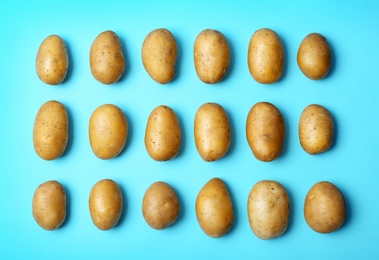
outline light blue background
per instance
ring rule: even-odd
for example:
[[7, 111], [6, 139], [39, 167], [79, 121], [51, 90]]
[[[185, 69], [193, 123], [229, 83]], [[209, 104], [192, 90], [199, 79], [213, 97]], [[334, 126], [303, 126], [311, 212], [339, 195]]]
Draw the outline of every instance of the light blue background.
[[[371, 259], [379, 257], [377, 246], [378, 226], [378, 119], [379, 1], [191, 1], [3, 1], [0, 5], [1, 42], [0, 77], [1, 158], [0, 171], [0, 259], [40, 258], [75, 259], [122, 257], [165, 257], [169, 259], [214, 257], [227, 258], [304, 258]], [[282, 237], [268, 241], [259, 240], [250, 230], [246, 206], [248, 194], [254, 183], [264, 179], [277, 180], [285, 186], [291, 199], [291, 215], [288, 230]], [[287, 131], [284, 150], [279, 159], [269, 163], [260, 162], [251, 154], [245, 135], [246, 116], [252, 105], [260, 101], [270, 101], [282, 111]], [[203, 162], [195, 148], [193, 134], [194, 115], [199, 105], [210, 101], [222, 104], [229, 115], [232, 131], [232, 144], [226, 157], [214, 163]], [[68, 109], [70, 120], [70, 141], [64, 157], [48, 162], [40, 159], [33, 150], [32, 131], [35, 116], [42, 103], [53, 99], [61, 101]], [[128, 118], [130, 130], [126, 148], [118, 158], [106, 161], [96, 158], [90, 148], [88, 137], [88, 121], [93, 110], [104, 103], [112, 103], [122, 108]], [[228, 186], [234, 205], [235, 221], [230, 233], [219, 239], [211, 239], [203, 233], [196, 220], [195, 203], [197, 192], [212, 177], [221, 177]], [[303, 201], [310, 187], [320, 180], [332, 181], [343, 192], [347, 205], [346, 224], [338, 231], [327, 235], [319, 234], [309, 228], [303, 217]], [[285, 47], [285, 66], [283, 78], [273, 85], [261, 85], [252, 79], [247, 68], [247, 49], [249, 40], [254, 31], [263, 27], [271, 28], [279, 34]], [[182, 128], [182, 145], [179, 156], [170, 162], [158, 163], [149, 158], [144, 146], [144, 130], [149, 113], [160, 104], [168, 105], [176, 111]], [[219, 29], [228, 39], [232, 53], [231, 67], [225, 79], [217, 85], [206, 85], [197, 78], [193, 62], [193, 43], [198, 33], [206, 28]], [[140, 54], [143, 40], [150, 31], [161, 27], [169, 29], [176, 38], [179, 49], [176, 79], [167, 85], [159, 85], [149, 77], [143, 67]], [[99, 33], [110, 28], [121, 37], [128, 66], [119, 84], [103, 86], [92, 77], [89, 66], [89, 50], [92, 42]], [[304, 152], [299, 144], [297, 127], [301, 111], [310, 103], [318, 103], [328, 108], [335, 118], [336, 138], [332, 149], [321, 155], [311, 156]], [[179, 220], [165, 231], [152, 230], [144, 221], [141, 208], [143, 194], [151, 183], [159, 180], [168, 182], [177, 191], [182, 208]], [[96, 181], [109, 177], [118, 182], [123, 192], [125, 202], [123, 215], [118, 226], [111, 231], [100, 231], [92, 223], [88, 208], [89, 192]], [[68, 213], [66, 221], [60, 229], [50, 232], [41, 229], [33, 219], [31, 211], [33, 194], [38, 185], [53, 178], [64, 185], [68, 198]], [[40, 44], [49, 34], [58, 34], [65, 40], [69, 50], [70, 68], [65, 83], [54, 87], [45, 84], [38, 79], [35, 70], [35, 57]], [[334, 62], [330, 75], [322, 81], [311, 81], [302, 74], [296, 63], [296, 53], [301, 40], [311, 32], [323, 33], [332, 47]]]

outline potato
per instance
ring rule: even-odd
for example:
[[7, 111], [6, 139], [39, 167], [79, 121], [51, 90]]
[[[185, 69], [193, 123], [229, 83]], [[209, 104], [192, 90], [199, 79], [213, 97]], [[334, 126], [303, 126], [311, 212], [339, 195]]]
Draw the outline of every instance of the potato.
[[250, 110], [247, 117], [246, 126], [246, 135], [248, 143], [255, 157], [259, 160], [266, 162], [276, 159], [281, 153], [283, 145], [285, 133], [285, 127], [283, 118], [279, 110], [273, 105], [267, 102], [257, 102]]
[[162, 28], [161, 29], [157, 29], [149, 33], [145, 39], [142, 46], [142, 58], [143, 64], [145, 69], [152, 79], [161, 84], [165, 84], [169, 82], [174, 78], [175, 74], [175, 68], [177, 56], [177, 45], [174, 37], [170, 31], [166, 29]]
[[284, 58], [284, 50], [283, 45], [280, 38], [277, 33], [270, 29], [263, 28], [256, 31], [251, 38], [249, 43], [248, 52], [248, 65], [250, 73], [255, 80], [260, 83], [265, 84], [271, 84], [277, 82], [281, 78], [283, 70]]
[[265, 240], [275, 238], [283, 235], [287, 228], [289, 220], [290, 210], [290, 202], [286, 190], [279, 182], [270, 180], [263, 180], [254, 185], [249, 194], [247, 206], [248, 210], [248, 217], [251, 229], [257, 237]]
[[95, 226], [101, 230], [109, 230], [116, 226], [121, 216], [123, 208], [123, 197], [120, 189], [118, 185], [115, 181], [108, 179], [98, 181], [91, 190], [89, 198], [89, 208], [91, 217], [93, 222]]
[[321, 233], [329, 233], [335, 231], [340, 228], [343, 224], [346, 216], [346, 208], [344, 198], [342, 194], [337, 187], [333, 184], [326, 181], [322, 181], [315, 184], [309, 191], [306, 196], [304, 204], [304, 216], [307, 223], [314, 231]]
[[219, 31], [210, 29], [206, 29], [201, 32], [197, 37], [194, 44], [194, 59], [195, 69], [198, 76], [200, 80], [206, 83], [211, 84], [218, 83], [223, 79], [227, 72], [229, 66], [230, 60], [230, 49], [227, 40], [223, 34]]
[[36, 70], [37, 74], [41, 81], [51, 85], [57, 85], [63, 82], [67, 74], [69, 63], [67, 48], [65, 43], [63, 39], [57, 35], [50, 35], [42, 42], [38, 50], [36, 58]]
[[54, 230], [58, 228], [64, 223], [66, 216], [66, 194], [63, 186], [58, 182], [54, 180], [50, 180], [39, 185], [34, 194], [32, 202], [32, 210], [33, 216], [38, 225], [44, 229], [49, 231]]
[[69, 121], [67, 112], [65, 106], [61, 103], [57, 101], [53, 100], [45, 103], [41, 106], [37, 113], [34, 124], [33, 133], [33, 140], [34, 148], [36, 152], [42, 159], [47, 160], [53, 160], [61, 156], [64, 152], [67, 146], [69, 135], [68, 129], [69, 125]]
[[304, 38], [299, 47], [297, 55], [297, 62], [300, 69], [306, 77], [315, 80], [319, 80], [324, 78], [329, 73], [332, 61], [332, 57], [331, 50], [327, 41], [325, 37], [318, 33], [311, 33]]
[[329, 111], [325, 107], [315, 104], [311, 104], [304, 109], [301, 115], [299, 123], [299, 135], [300, 143], [303, 149], [308, 153], [312, 155], [321, 153], [327, 151], [331, 146], [333, 142], [334, 131], [334, 127], [333, 118]]
[[173, 188], [168, 184], [164, 182], [159, 181], [152, 184], [147, 190], [144, 195], [142, 205], [142, 211], [144, 218], [149, 226], [154, 229], [161, 230], [166, 228], [174, 223], [177, 219], [179, 215], [180, 210], [180, 206], [179, 201], [175, 192]]
[[151, 158], [157, 161], [166, 161], [175, 158], [179, 152], [181, 139], [181, 131], [178, 119], [174, 111], [169, 107], [164, 105], [160, 105], [153, 110], [150, 115], [147, 122], [144, 141], [145, 141], [145, 146], [148, 153]]
[[97, 37], [94, 41], [91, 46], [90, 53], [90, 65], [91, 71], [96, 80], [104, 84], [112, 84], [117, 82], [121, 77], [124, 71], [125, 67], [125, 61], [122, 46], [118, 36], [115, 32], [107, 30], [101, 33]]
[[218, 104], [214, 103], [205, 103], [198, 109], [195, 116], [194, 125], [194, 134], [196, 147], [202, 159], [208, 162], [214, 161], [219, 159], [223, 157], [227, 152], [229, 148], [231, 140], [230, 126], [229, 122], [228, 117], [223, 107]]
[[233, 207], [232, 203], [227, 186], [225, 184], [221, 179], [217, 178], [213, 178], [204, 185], [198, 194], [196, 201], [196, 214], [198, 222], [201, 228], [207, 235], [211, 237], [216, 238], [220, 237], [228, 233], [232, 226], [234, 218]]

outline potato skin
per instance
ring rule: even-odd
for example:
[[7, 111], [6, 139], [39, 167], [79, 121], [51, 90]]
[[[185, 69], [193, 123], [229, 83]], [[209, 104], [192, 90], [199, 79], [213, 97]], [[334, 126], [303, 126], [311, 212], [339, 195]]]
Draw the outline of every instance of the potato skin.
[[318, 33], [311, 33], [304, 38], [299, 47], [297, 55], [297, 62], [300, 69], [306, 77], [310, 78], [308, 79], [319, 80], [325, 78], [329, 72], [331, 67], [332, 60], [332, 56], [330, 47], [325, 37]]
[[334, 125], [333, 118], [331, 114], [325, 107], [315, 104], [311, 104], [304, 109], [301, 115], [299, 123], [299, 135], [300, 143], [303, 149], [308, 153], [312, 155], [318, 154], [326, 151], [332, 146], [334, 133]]
[[63, 82], [67, 74], [69, 63], [68, 53], [66, 45], [64, 41], [60, 36], [56, 35], [50, 35], [42, 42], [38, 50], [36, 58], [36, 70], [37, 74], [41, 81], [51, 85], [57, 85]]
[[220, 237], [228, 233], [232, 226], [234, 218], [233, 207], [232, 203], [227, 186], [225, 184], [221, 179], [217, 178], [213, 178], [204, 185], [198, 194], [196, 201], [196, 214], [198, 222], [200, 226], [204, 233], [211, 237], [216, 238]]
[[142, 59], [144, 67], [147, 72], [152, 79], [157, 82], [161, 84], [165, 84], [169, 82], [174, 78], [175, 74], [175, 68], [177, 56], [177, 45], [174, 37], [170, 31], [164, 28], [160, 28], [152, 31], [148, 34], [143, 43], [142, 48]]
[[257, 102], [250, 110], [247, 117], [246, 126], [246, 135], [248, 143], [255, 157], [259, 160], [266, 162], [276, 159], [281, 153], [283, 145], [285, 133], [285, 127], [283, 118], [280, 112], [273, 104], [266, 102]]
[[175, 192], [173, 188], [169, 184], [159, 181], [152, 184], [147, 190], [144, 195], [142, 205], [142, 210], [144, 218], [149, 226], [154, 229], [161, 230], [166, 228], [174, 223], [177, 219], [179, 215], [180, 210], [180, 206], [179, 201]]
[[214, 161], [219, 159], [223, 157], [227, 152], [229, 148], [231, 140], [230, 126], [227, 114], [223, 107], [218, 104], [214, 103], [205, 103], [198, 109], [195, 116], [194, 127], [194, 134], [196, 147], [202, 159], [208, 162]]
[[178, 119], [174, 111], [169, 107], [164, 105], [160, 105], [153, 110], [150, 115], [147, 122], [144, 141], [145, 141], [145, 146], [148, 153], [151, 158], [157, 161], [166, 161], [175, 158], [179, 152], [181, 139], [181, 131]]
[[256, 236], [264, 240], [275, 238], [284, 234], [287, 228], [290, 214], [290, 203], [288, 195], [285, 188], [278, 182], [270, 180], [263, 180], [254, 185], [250, 192], [247, 205], [248, 209], [248, 216], [251, 229]]
[[248, 65], [250, 73], [255, 80], [260, 83], [265, 84], [271, 84], [277, 82], [281, 78], [283, 70], [284, 58], [284, 50], [283, 45], [279, 36], [274, 30], [263, 28], [256, 31], [252, 36], [249, 43], [248, 52]]
[[219, 82], [223, 79], [227, 72], [229, 66], [230, 60], [230, 48], [226, 38], [222, 33], [216, 30], [209, 29], [205, 29], [198, 35], [195, 41], [194, 46], [194, 59], [195, 69], [198, 76], [200, 80], [206, 83], [210, 84], [214, 84]]
[[44, 229], [49, 231], [54, 230], [58, 228], [64, 223], [66, 216], [66, 195], [64, 187], [58, 182], [54, 180], [50, 180], [39, 185], [35, 192], [33, 196], [32, 206], [32, 210], [33, 216], [38, 225]]
[[69, 125], [69, 121], [67, 111], [64, 105], [57, 101], [53, 100], [45, 103], [41, 106], [37, 113], [34, 124], [33, 131], [33, 140], [34, 148], [39, 157], [45, 160], [53, 160], [59, 158], [64, 152], [67, 146], [69, 135], [68, 129]]
[[117, 157], [121, 152], [126, 144], [128, 133], [128, 123], [126, 118], [122, 110], [118, 107], [112, 104], [106, 104], [99, 107], [92, 113], [89, 124], [89, 134], [90, 144], [93, 151], [96, 156], [101, 159], [109, 159]]
[[315, 184], [309, 191], [306, 196], [304, 204], [304, 216], [307, 223], [314, 231], [321, 233], [329, 233], [335, 231], [340, 228], [343, 224], [345, 220], [346, 214], [346, 208], [344, 198], [342, 194], [337, 187], [333, 184], [326, 181], [322, 181]]
[[112, 84], [117, 82], [121, 77], [124, 71], [125, 67], [125, 61], [122, 46], [120, 40], [118, 36], [115, 32], [109, 30], [103, 32], [99, 34], [93, 42], [91, 46], [90, 53], [90, 64], [91, 72], [95, 78], [95, 79], [104, 84]]
[[89, 198], [89, 204], [90, 214], [93, 222], [95, 226], [101, 230], [109, 230], [116, 226], [121, 216], [123, 208], [123, 197], [120, 189], [118, 185], [115, 181], [108, 179], [98, 181], [91, 190]]

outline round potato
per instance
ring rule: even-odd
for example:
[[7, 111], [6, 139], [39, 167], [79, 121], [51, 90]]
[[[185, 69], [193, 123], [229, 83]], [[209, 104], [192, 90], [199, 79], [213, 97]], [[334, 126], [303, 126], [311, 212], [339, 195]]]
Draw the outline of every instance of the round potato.
[[220, 237], [228, 233], [232, 226], [234, 218], [233, 207], [229, 192], [226, 185], [221, 179], [217, 178], [213, 178], [205, 184], [198, 194], [196, 201], [196, 214], [198, 222], [201, 228], [207, 235], [211, 237], [216, 238]]
[[63, 82], [67, 74], [69, 63], [67, 48], [65, 43], [63, 39], [57, 35], [50, 35], [42, 42], [38, 50], [36, 58], [36, 71], [39, 78], [44, 82], [51, 85], [57, 85]]
[[248, 52], [248, 65], [250, 73], [255, 80], [260, 83], [265, 84], [271, 84], [277, 82], [281, 78], [283, 70], [284, 58], [284, 50], [283, 45], [280, 38], [277, 33], [270, 29], [263, 28], [256, 31], [251, 38], [249, 43]]
[[49, 231], [54, 230], [58, 228], [64, 223], [66, 216], [66, 194], [63, 186], [58, 182], [54, 180], [51, 180], [46, 182], [39, 185], [34, 194], [32, 204], [32, 210], [33, 216], [38, 225], [44, 229]]
[[330, 70], [332, 61], [332, 57], [331, 50], [327, 41], [325, 37], [318, 33], [311, 33], [304, 38], [299, 47], [297, 55], [297, 62], [300, 69], [306, 77], [310, 78], [308, 79], [318, 80], [322, 79], [327, 76]]
[[116, 226], [121, 216], [123, 208], [123, 197], [120, 189], [117, 183], [112, 180], [108, 179], [104, 179], [97, 182], [93, 187], [90, 193], [89, 200], [89, 208], [91, 217], [93, 222], [95, 226], [101, 230], [109, 230]]
[[90, 65], [91, 71], [96, 80], [104, 84], [112, 84], [117, 82], [121, 77], [124, 71], [125, 67], [125, 61], [123, 52], [122, 45], [118, 36], [115, 32], [107, 30], [103, 32], [97, 36], [91, 46], [90, 53]]
[[110, 159], [118, 156], [123, 149], [126, 143], [128, 134], [128, 123], [126, 118], [122, 110], [118, 107], [112, 104], [106, 104], [99, 107], [95, 110], [91, 116], [89, 124], [89, 134], [90, 144], [93, 151], [96, 156], [101, 159]]
[[282, 150], [284, 140], [285, 132], [284, 120], [279, 110], [273, 105], [267, 102], [257, 102], [250, 110], [247, 117], [246, 126], [246, 135], [248, 143], [255, 157], [259, 160], [266, 162], [272, 161], [278, 157]]
[[151, 158], [157, 161], [166, 161], [175, 158], [179, 152], [181, 139], [181, 133], [179, 121], [174, 111], [169, 107], [164, 105], [160, 105], [153, 110], [150, 115], [147, 122], [144, 141], [145, 141], [145, 146], [148, 153]]
[[169, 82], [174, 78], [175, 74], [175, 68], [177, 56], [177, 45], [174, 37], [170, 31], [166, 29], [162, 28], [161, 29], [157, 29], [149, 33], [145, 39], [142, 46], [142, 58], [143, 64], [145, 69], [152, 79], [161, 84], [165, 84]]
[[304, 206], [304, 216], [307, 223], [314, 231], [321, 233], [329, 233], [334, 231], [340, 228], [343, 224], [345, 220], [346, 214], [346, 208], [344, 198], [342, 194], [336, 186], [329, 182], [325, 181], [322, 181], [315, 184], [309, 191], [306, 196]]
[[290, 202], [286, 190], [279, 182], [270, 180], [263, 180], [254, 185], [250, 192], [247, 205], [248, 211], [248, 217], [251, 229], [256, 236], [264, 240], [275, 238], [283, 235], [287, 229], [290, 212]]
[[230, 60], [230, 49], [227, 40], [223, 34], [219, 31], [210, 29], [206, 29], [201, 32], [197, 37], [194, 44], [194, 59], [195, 69], [198, 76], [200, 80], [206, 83], [211, 84], [218, 83], [223, 79], [227, 72], [229, 66]]
[[61, 103], [57, 101], [53, 100], [45, 103], [41, 106], [37, 113], [34, 124], [33, 133], [33, 140], [34, 148], [36, 152], [42, 159], [47, 160], [53, 160], [60, 157], [64, 152], [67, 146], [69, 135], [68, 131], [69, 123], [68, 115], [65, 106]]
[[147, 190], [144, 195], [142, 205], [142, 212], [145, 219], [148, 225], [154, 229], [161, 230], [166, 228], [174, 223], [177, 219], [179, 215], [180, 210], [180, 206], [179, 201], [175, 192], [173, 188], [168, 184], [164, 182], [159, 181], [152, 184]]
[[219, 159], [223, 157], [227, 152], [229, 148], [231, 140], [230, 126], [227, 114], [223, 108], [223, 107], [218, 104], [214, 103], [205, 103], [198, 109], [195, 116], [194, 125], [194, 134], [196, 147], [202, 159], [208, 162], [214, 161]]
[[325, 107], [315, 104], [311, 104], [304, 109], [301, 115], [299, 123], [299, 135], [300, 143], [303, 149], [308, 153], [312, 155], [321, 153], [327, 151], [331, 146], [333, 142], [334, 131], [334, 127], [333, 118], [331, 114]]

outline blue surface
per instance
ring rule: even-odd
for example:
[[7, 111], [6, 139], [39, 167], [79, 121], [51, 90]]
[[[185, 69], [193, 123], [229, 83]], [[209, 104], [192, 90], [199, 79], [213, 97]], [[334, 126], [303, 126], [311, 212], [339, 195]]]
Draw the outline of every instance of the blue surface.
[[[110, 1], [106, 2], [80, 1], [2, 1], [0, 9], [1, 38], [0, 83], [1, 153], [0, 175], [0, 259], [24, 259], [33, 256], [42, 259], [50, 257], [85, 259], [116, 256], [186, 258], [202, 257], [239, 258], [306, 258], [369, 259], [378, 258], [377, 242], [379, 209], [377, 201], [379, 195], [378, 182], [378, 98], [379, 22], [379, 1], [352, 1], [341, 3], [334, 1], [239, 1], [160, 1]], [[246, 206], [248, 194], [253, 185], [263, 179], [277, 180], [285, 186], [291, 199], [291, 216], [288, 230], [282, 237], [268, 241], [259, 240], [250, 230]], [[284, 150], [279, 159], [269, 163], [260, 162], [252, 155], [245, 137], [246, 116], [252, 105], [260, 101], [270, 101], [282, 111], [287, 131]], [[232, 142], [228, 155], [220, 161], [209, 163], [203, 162], [196, 150], [193, 135], [193, 122], [196, 110], [202, 104], [211, 101], [223, 105], [231, 120]], [[61, 101], [68, 109], [71, 124], [69, 145], [63, 157], [49, 162], [40, 159], [33, 150], [32, 131], [35, 116], [42, 103], [53, 99]], [[115, 159], [104, 161], [95, 157], [90, 148], [88, 134], [88, 121], [93, 110], [104, 103], [112, 103], [122, 108], [128, 118], [130, 131], [126, 147], [122, 154]], [[339, 231], [326, 235], [318, 234], [308, 227], [303, 216], [303, 202], [309, 188], [320, 180], [329, 180], [339, 187], [345, 197], [348, 211], [345, 225]], [[195, 202], [198, 191], [212, 177], [221, 177], [229, 188], [234, 205], [235, 221], [230, 233], [219, 239], [211, 239], [203, 233], [196, 220]], [[283, 78], [274, 85], [260, 85], [250, 76], [247, 65], [247, 49], [249, 40], [254, 31], [263, 27], [271, 28], [279, 34], [285, 46], [285, 68]], [[158, 163], [149, 158], [144, 146], [144, 130], [149, 113], [160, 104], [168, 105], [176, 111], [182, 127], [182, 147], [177, 158], [168, 162]], [[231, 47], [232, 59], [227, 77], [218, 85], [206, 85], [197, 78], [193, 62], [193, 43], [198, 33], [206, 28], [219, 29], [227, 38]], [[177, 40], [179, 51], [176, 77], [172, 83], [165, 85], [156, 84], [144, 70], [141, 59], [141, 46], [146, 35], [152, 30], [161, 27], [169, 29]], [[119, 83], [109, 86], [102, 85], [92, 77], [89, 66], [89, 50], [92, 42], [99, 33], [109, 28], [121, 37], [128, 65], [125, 74]], [[336, 138], [331, 150], [321, 155], [311, 156], [304, 152], [299, 143], [297, 128], [301, 111], [310, 103], [318, 103], [328, 108], [335, 118]], [[179, 220], [165, 231], [152, 230], [143, 219], [141, 207], [143, 195], [149, 185], [159, 180], [168, 182], [177, 191], [182, 208]], [[124, 211], [118, 226], [111, 231], [100, 231], [92, 223], [88, 207], [89, 193], [94, 183], [103, 178], [111, 178], [121, 185], [125, 201]], [[50, 232], [41, 229], [33, 219], [31, 211], [33, 194], [38, 185], [53, 178], [63, 184], [68, 196], [68, 214], [65, 224], [56, 231]], [[38, 79], [35, 70], [35, 57], [40, 44], [49, 34], [59, 34], [65, 41], [69, 49], [70, 69], [64, 84], [53, 87], [45, 84]], [[301, 40], [310, 32], [319, 32], [327, 38], [332, 48], [334, 60], [332, 71], [323, 81], [311, 81], [302, 74], [296, 63], [296, 53]]]

